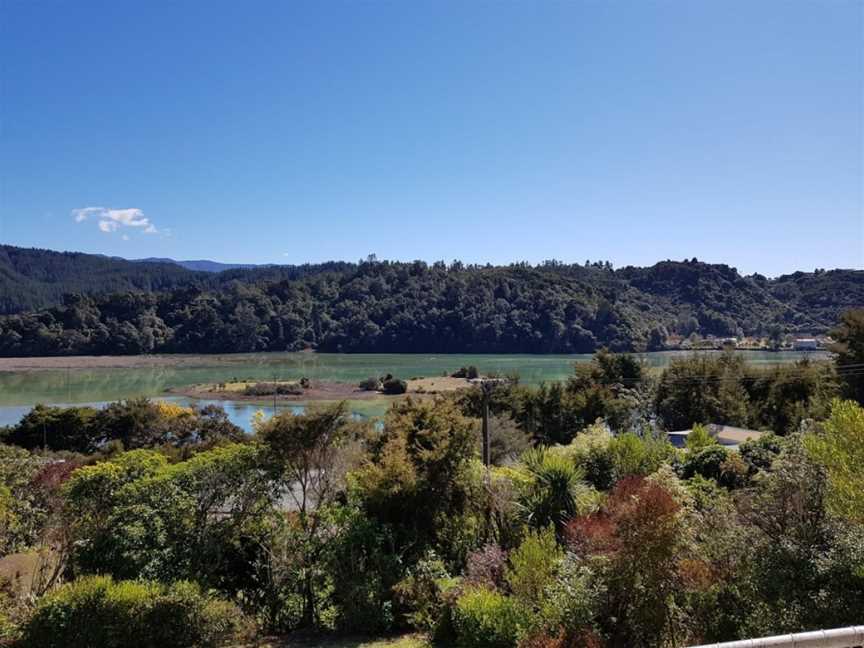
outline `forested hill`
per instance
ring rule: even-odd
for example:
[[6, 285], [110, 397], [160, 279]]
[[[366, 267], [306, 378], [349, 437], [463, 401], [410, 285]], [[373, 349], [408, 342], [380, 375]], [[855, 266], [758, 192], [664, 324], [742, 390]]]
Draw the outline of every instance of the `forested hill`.
[[836, 319], [838, 312], [861, 306], [864, 295], [864, 275], [861, 271], [841, 270], [831, 270], [812, 273], [798, 272], [769, 281], [763, 279], [760, 283], [767, 288], [774, 297], [794, 310], [805, 312], [820, 322]]
[[[76, 270], [68, 283], [62, 280], [63, 265], [56, 260], [57, 253], [46, 253], [45, 269], [38, 265], [39, 252], [29, 251], [30, 266], [4, 278], [2, 298], [10, 302], [30, 285], [87, 293], [109, 291], [112, 281], [124, 282], [121, 293], [67, 295], [62, 303], [44, 309], [0, 318], [0, 351], [1, 355], [128, 354], [159, 352], [242, 352], [312, 348], [327, 351], [376, 352], [502, 352], [562, 353], [589, 352], [602, 345], [614, 350], [658, 349], [669, 334], [766, 335], [773, 330], [814, 333], [829, 330], [847, 307], [864, 306], [864, 272], [847, 270], [794, 274], [770, 280], [758, 275], [743, 278], [734, 268], [691, 261], [665, 261], [648, 268], [613, 269], [607, 264], [567, 265], [553, 262], [537, 267], [522, 263], [501, 267], [389, 262], [339, 263], [304, 266], [275, 266], [202, 274], [156, 264], [132, 264], [143, 274], [136, 278], [128, 263], [95, 256], [83, 260], [94, 265], [89, 279]], [[9, 248], [4, 248], [4, 260], [14, 257]]]
[[168, 290], [196, 282], [196, 274], [173, 263], [137, 263], [117, 258], [72, 252], [64, 252], [0, 245], [0, 313], [7, 314], [53, 306], [62, 302], [63, 295], [68, 293], [103, 294], [125, 291], [148, 292]]
[[[68, 294], [101, 295], [122, 292], [163, 292], [182, 287], [196, 286], [215, 290], [222, 284], [236, 280], [253, 282], [291, 280], [315, 273], [334, 270], [344, 270], [353, 264], [338, 262], [289, 266], [264, 266], [221, 264], [205, 261], [176, 262], [170, 259], [145, 259], [133, 261], [107, 256], [0, 245], [0, 315], [20, 313], [60, 305]], [[223, 265], [221, 273], [213, 271]]]

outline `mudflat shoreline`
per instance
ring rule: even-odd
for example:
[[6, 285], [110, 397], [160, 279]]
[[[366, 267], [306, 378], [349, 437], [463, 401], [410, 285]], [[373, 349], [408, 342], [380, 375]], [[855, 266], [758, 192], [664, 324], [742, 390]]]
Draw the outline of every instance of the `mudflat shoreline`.
[[249, 354], [216, 354], [212, 355], [196, 354], [160, 354], [156, 355], [102, 356], [54, 356], [32, 357], [0, 358], [0, 371], [12, 371], [74, 369], [127, 368], [127, 369], [157, 367], [199, 367], [240, 363], [249, 359]]

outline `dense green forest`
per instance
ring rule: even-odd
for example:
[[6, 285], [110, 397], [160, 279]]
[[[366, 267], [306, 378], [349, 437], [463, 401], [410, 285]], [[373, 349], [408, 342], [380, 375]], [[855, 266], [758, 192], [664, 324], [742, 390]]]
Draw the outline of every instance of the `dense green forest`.
[[[327, 271], [342, 271], [352, 265], [340, 262], [314, 264], [236, 268], [216, 273], [205, 271], [193, 271], [170, 260], [150, 259], [131, 261], [119, 258], [73, 252], [65, 252], [0, 245], [0, 314], [10, 314], [40, 309], [63, 304], [64, 296], [73, 294], [104, 295], [121, 292], [150, 293], [185, 287], [196, 287], [218, 289], [221, 285], [235, 281], [264, 282], [294, 280], [310, 274]], [[187, 262], [193, 266], [207, 262]]]
[[483, 266], [368, 261], [300, 266], [272, 266], [198, 274], [178, 267], [4, 247], [0, 262], [4, 275], [0, 298], [9, 312], [28, 306], [35, 300], [51, 307], [0, 317], [0, 354], [7, 356], [80, 354], [106, 354], [242, 352], [312, 349], [351, 352], [505, 352], [556, 353], [592, 352], [601, 346], [618, 351], [658, 350], [671, 334], [731, 336], [827, 331], [845, 308], [864, 305], [864, 271], [841, 270], [800, 273], [769, 280], [759, 276], [742, 277], [734, 268], [691, 261], [659, 263], [651, 267], [614, 269], [607, 263]]
[[[419, 633], [410, 645], [486, 648], [662, 648], [850, 625], [864, 616], [864, 416], [860, 369], [864, 360], [864, 311], [847, 313], [833, 335], [838, 340], [835, 359], [766, 369], [747, 368], [732, 354], [681, 358], [655, 376], [631, 356], [602, 352], [563, 383], [533, 388], [498, 382], [490, 395], [492, 450], [488, 469], [479, 460], [481, 388], [425, 399], [395, 401], [380, 425], [349, 418], [342, 404], [259, 419], [253, 435], [243, 435], [217, 407], [194, 408], [136, 399], [96, 408], [36, 407], [17, 425], [0, 432], [0, 553], [14, 560], [0, 567], [0, 640], [22, 648], [170, 648], [239, 645], [253, 635], [316, 633], [316, 646], [339, 634]], [[734, 448], [721, 446], [702, 423], [727, 422], [775, 430]], [[684, 449], [671, 447], [661, 429], [695, 424]]]
[[76, 293], [87, 294], [102, 294], [124, 291], [148, 292], [166, 290], [195, 282], [195, 274], [176, 265], [164, 263], [141, 264], [116, 258], [70, 252], [59, 253], [47, 250], [21, 248], [3, 245], [0, 248], [0, 315], [43, 308], [61, 303], [64, 294]]

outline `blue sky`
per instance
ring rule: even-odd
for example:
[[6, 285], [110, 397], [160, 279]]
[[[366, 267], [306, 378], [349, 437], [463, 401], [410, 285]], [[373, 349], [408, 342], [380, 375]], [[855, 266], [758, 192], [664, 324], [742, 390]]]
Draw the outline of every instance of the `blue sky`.
[[693, 256], [771, 275], [801, 269], [864, 266], [863, 3], [858, 0], [615, 2], [224, 2], [63, 2], [0, 0], [0, 242], [135, 257], [208, 258], [223, 261], [292, 263], [366, 257], [490, 262], [607, 259], [617, 266]]

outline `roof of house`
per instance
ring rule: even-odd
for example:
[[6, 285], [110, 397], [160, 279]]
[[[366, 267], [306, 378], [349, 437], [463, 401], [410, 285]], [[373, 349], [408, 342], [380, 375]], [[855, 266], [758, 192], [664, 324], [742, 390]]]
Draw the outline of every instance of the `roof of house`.
[[[707, 426], [710, 434], [717, 439], [721, 445], [732, 446], [736, 446], [750, 439], [757, 439], [762, 436], [766, 432], [732, 426], [715, 424], [710, 424]], [[686, 437], [693, 430], [670, 431], [667, 435], [679, 437]]]
[[[720, 425], [716, 426], [709, 426], [709, 429], [718, 440], [727, 440], [737, 444], [742, 443], [750, 439], [757, 439], [762, 436], [765, 432], [761, 431], [742, 428], [731, 426]], [[711, 428], [716, 428], [716, 431]]]

